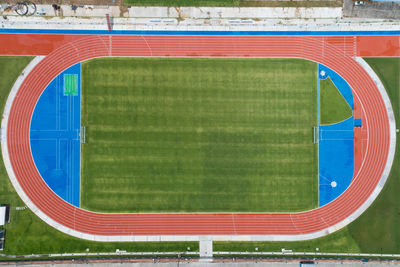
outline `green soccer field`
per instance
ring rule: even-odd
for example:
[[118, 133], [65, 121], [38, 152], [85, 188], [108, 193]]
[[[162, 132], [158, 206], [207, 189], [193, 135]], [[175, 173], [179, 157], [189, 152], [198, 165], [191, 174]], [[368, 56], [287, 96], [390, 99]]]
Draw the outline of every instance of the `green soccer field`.
[[222, 59], [134, 58], [103, 58], [85, 62], [82, 66], [82, 122], [86, 127], [86, 144], [82, 144], [82, 175], [81, 206], [86, 209], [107, 212], [210, 212], [214, 211], [257, 212], [300, 211], [314, 208], [318, 206], [317, 180], [317, 145], [313, 143], [313, 126], [317, 126], [317, 63], [298, 59]]

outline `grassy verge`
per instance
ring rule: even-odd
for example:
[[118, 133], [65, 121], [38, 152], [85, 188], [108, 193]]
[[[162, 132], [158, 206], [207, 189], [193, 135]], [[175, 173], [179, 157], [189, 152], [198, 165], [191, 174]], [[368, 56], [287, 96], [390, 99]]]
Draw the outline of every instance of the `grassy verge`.
[[[349, 226], [350, 233], [359, 245], [363, 252], [367, 252], [400, 253], [400, 233], [399, 229], [400, 221], [400, 196], [399, 192], [400, 184], [400, 144], [398, 138], [395, 157], [389, 178], [377, 199], [365, 213], [357, 220]], [[399, 92], [400, 88], [400, 58], [367, 58], [366, 60], [375, 71], [381, 80], [386, 89], [391, 101], [396, 120], [397, 128], [400, 122], [400, 96]]]
[[169, 6], [173, 7], [188, 6], [195, 6], [199, 7], [202, 6], [225, 7], [235, 7], [239, 6], [239, 0], [124, 0], [124, 4], [126, 5], [135, 6]]
[[267, 0], [263, 1], [255, 0], [124, 0], [124, 4], [128, 6], [158, 6], [181, 7], [193, 6], [196, 7], [262, 7], [338, 7], [342, 6], [342, 1], [338, 0], [332, 1], [323, 1], [325, 0], [317, 1], [306, 0], [302, 1], [285, 1]]
[[239, 5], [241, 7], [341, 7], [343, 2], [339, 0], [329, 1], [312, 1], [308, 0], [302, 1], [280, 1], [268, 0], [264, 1], [252, 0], [240, 0]]
[[[35, 215], [29, 209], [21, 210], [14, 210], [17, 206], [21, 207], [25, 206], [15, 191], [11, 184], [3, 164], [1, 162], [0, 167], [0, 203], [6, 203], [11, 204], [11, 223], [6, 225], [6, 241], [3, 253], [10, 254], [32, 254], [74, 252], [86, 252], [87, 247], [92, 252], [113, 252], [117, 249], [131, 251], [186, 251], [188, 246], [193, 251], [198, 251], [198, 242], [138, 242], [120, 243], [116, 242], [112, 243], [90, 242], [68, 236], [49, 226]], [[10, 57], [2, 56], [0, 59], [0, 108], [2, 111], [8, 95], [13, 84], [20, 73], [23, 69], [30, 61], [33, 57]]]
[[340, 122], [351, 117], [352, 115], [352, 110], [350, 106], [349, 106], [344, 98], [334, 84], [330, 78], [326, 78], [328, 79], [320, 80], [320, 122], [322, 125], [327, 124], [332, 124]]
[[305, 210], [316, 208], [316, 169], [314, 165], [315, 147], [312, 142], [312, 126], [316, 124], [316, 63], [295, 59], [186, 59], [104, 58], [83, 63], [83, 120], [87, 128], [87, 143], [83, 147], [82, 206], [90, 210], [110, 212], [146, 212], [151, 211], [174, 212], [179, 211], [193, 212], [232, 211], [239, 212]]
[[[324, 237], [312, 240], [300, 242], [232, 242], [228, 243], [224, 242], [214, 242], [214, 251], [255, 251], [256, 246], [261, 251], [279, 251], [283, 248], [298, 251], [314, 252], [318, 247], [320, 252], [383, 253], [400, 253], [400, 232], [398, 226], [400, 223], [400, 194], [397, 192], [400, 187], [400, 154], [399, 152], [400, 146], [398, 141], [397, 145], [395, 157], [390, 175], [381, 193], [372, 205], [355, 221], [343, 229], [339, 231]], [[400, 117], [400, 81], [399, 77], [400, 71], [400, 58], [367, 58], [366, 60], [378, 75], [383, 83], [391, 100], [397, 123], [399, 123]]]

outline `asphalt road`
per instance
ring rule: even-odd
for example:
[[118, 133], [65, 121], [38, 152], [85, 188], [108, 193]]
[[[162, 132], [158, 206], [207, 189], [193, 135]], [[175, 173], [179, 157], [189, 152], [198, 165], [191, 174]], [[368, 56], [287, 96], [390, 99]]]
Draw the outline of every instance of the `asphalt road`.
[[377, 18], [396, 19], [400, 19], [400, 2], [395, 3], [393, 2], [375, 2], [371, 1], [369, 2], [364, 1], [364, 5], [355, 6], [355, 1], [351, 0], [344, 0], [343, 15], [344, 17], [367, 18]]

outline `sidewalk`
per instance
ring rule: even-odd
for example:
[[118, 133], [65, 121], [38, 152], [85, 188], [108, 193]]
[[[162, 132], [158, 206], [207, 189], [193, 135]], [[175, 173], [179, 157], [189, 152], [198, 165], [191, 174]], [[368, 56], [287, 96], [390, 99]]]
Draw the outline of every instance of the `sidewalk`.
[[[84, 5], [76, 6], [74, 11], [71, 5], [61, 5], [60, 11], [55, 11], [51, 5], [39, 5], [38, 3], [37, 8], [36, 16], [41, 16], [50, 17], [54, 16], [59, 17], [103, 17], [107, 14], [116, 18], [120, 17], [131, 18], [178, 18], [182, 20], [189, 18], [193, 19], [232, 18], [230, 19], [245, 18], [295, 18], [299, 19], [330, 18], [340, 18], [342, 15], [342, 7], [321, 7], [305, 8], [301, 7], [297, 8], [293, 7], [240, 7], [242, 8], [234, 7], [146, 7], [136, 6], [132, 7], [122, 6]], [[0, 14], [7, 15], [16, 15], [11, 11], [4, 12], [4, 8], [0, 10]]]
[[[317, 19], [313, 20], [299, 19], [190, 19], [180, 20], [176, 18], [113, 18], [113, 30], [154, 30], [187, 31], [365, 31], [400, 30], [400, 21], [381, 20], [379, 19], [374, 20], [346, 19]], [[105, 16], [92, 18], [76, 17], [27, 17], [7, 16], [7, 20], [0, 16], [0, 28], [5, 29], [55, 29], [106, 30], [108, 29]]]
[[95, 6], [87, 5], [78, 7], [75, 11], [68, 5], [62, 5], [60, 11], [55, 11], [51, 5], [37, 5], [37, 15], [26, 17], [19, 16], [11, 11], [6, 12], [0, 7], [0, 28], [29, 29], [75, 29], [98, 30], [107, 30], [106, 13], [112, 17], [113, 30], [209, 30], [275, 31], [325, 31], [396, 30], [400, 30], [400, 20], [360, 19], [342, 18], [342, 8], [273, 8], [269, 7], [261, 8], [230, 8], [186, 7], [180, 8], [158, 7], [125, 7], [113, 6]]

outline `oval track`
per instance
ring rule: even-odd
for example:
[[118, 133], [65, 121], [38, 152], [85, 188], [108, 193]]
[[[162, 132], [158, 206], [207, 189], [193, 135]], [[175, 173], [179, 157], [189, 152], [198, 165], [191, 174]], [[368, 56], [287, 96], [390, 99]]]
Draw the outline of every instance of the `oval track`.
[[[32, 203], [36, 207], [55, 224], [65, 226], [63, 232], [86, 233], [85, 238], [97, 239], [94, 236], [193, 235], [282, 235], [288, 236], [302, 235], [323, 231], [340, 223], [358, 210], [374, 191], [380, 181], [388, 156], [390, 140], [389, 120], [385, 105], [375, 84], [366, 72], [351, 56], [347, 55], [333, 44], [328, 44], [323, 37], [241, 36], [87, 36], [63, 46], [46, 56], [25, 79], [14, 99], [8, 119], [7, 134], [7, 146], [12, 167], [19, 184]], [[319, 62], [334, 70], [347, 81], [363, 106], [368, 134], [368, 146], [363, 165], [347, 190], [334, 201], [320, 208], [300, 213], [196, 213], [144, 214], [111, 214], [90, 212], [70, 205], [54, 194], [41, 177], [36, 168], [31, 154], [29, 137], [30, 121], [36, 103], [42, 92], [54, 77], [73, 64], [92, 58], [105, 56], [201, 56], [262, 57], [292, 57], [303, 58]]]

